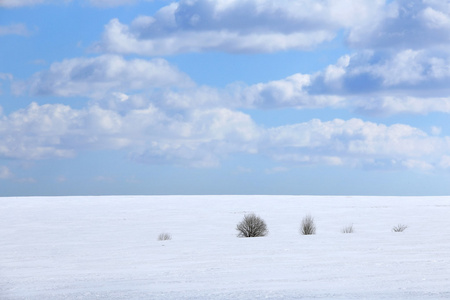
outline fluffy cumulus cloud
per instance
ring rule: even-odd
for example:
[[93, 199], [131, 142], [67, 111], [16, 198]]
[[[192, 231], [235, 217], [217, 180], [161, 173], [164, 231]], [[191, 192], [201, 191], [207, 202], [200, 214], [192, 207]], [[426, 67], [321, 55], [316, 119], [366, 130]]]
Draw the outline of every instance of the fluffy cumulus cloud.
[[[130, 94], [114, 92], [94, 101], [99, 105], [105, 108], [121, 111], [130, 108], [139, 108], [146, 105], [150, 102], [155, 103], [166, 109], [184, 110], [192, 107], [203, 108], [254, 109], [273, 109], [293, 107], [299, 109], [325, 108], [327, 107], [338, 108], [348, 106], [348, 101], [341, 95], [313, 95], [308, 93], [307, 89], [310, 84], [309, 79], [310, 75], [296, 74], [284, 79], [251, 85], [247, 85], [240, 83], [231, 84], [223, 88], [215, 88], [207, 86], [200, 86], [194, 85], [190, 87], [181, 89], [151, 89], [141, 93], [136, 93]], [[307, 82], [303, 82], [305, 78]]]
[[165, 55], [186, 52], [221, 51], [237, 53], [248, 52], [273, 52], [283, 50], [296, 49], [305, 50], [332, 39], [340, 29], [347, 28], [374, 18], [382, 5], [383, 1], [349, 0], [340, 1], [324, 0], [317, 1], [307, 0], [276, 0], [251, 0], [241, 1], [223, 0], [219, 1], [205, 0], [183, 0], [164, 7], [152, 16], [139, 16], [130, 24], [123, 24], [117, 19], [111, 20], [107, 25], [101, 41], [93, 47], [100, 51], [119, 53], [136, 53], [144, 55]]
[[79, 151], [94, 149], [113, 149], [127, 151], [131, 159], [140, 162], [152, 164], [165, 163], [197, 167], [210, 167], [219, 165], [221, 160], [234, 153], [243, 153], [268, 156], [276, 161], [292, 164], [313, 164], [344, 165], [354, 167], [401, 168], [423, 169], [446, 168], [450, 165], [447, 154], [450, 150], [450, 137], [443, 137], [435, 132], [430, 135], [420, 129], [401, 124], [390, 126], [368, 122], [358, 119], [326, 121], [314, 120], [307, 122], [271, 128], [265, 128], [257, 125], [246, 113], [224, 108], [194, 108], [175, 111], [166, 110], [149, 102], [140, 108], [129, 108], [119, 112], [93, 104], [83, 109], [74, 109], [68, 106], [57, 104], [40, 105], [36, 104], [2, 117], [0, 123], [0, 137], [3, 142], [0, 148], [0, 157], [20, 159], [43, 159], [57, 157], [72, 157]]
[[155, 59], [149, 60], [137, 59], [127, 60], [119, 56], [113, 55], [103, 55], [98, 57], [88, 58], [79, 58], [67, 59], [61, 62], [53, 63], [48, 70], [36, 73], [28, 80], [24, 82], [14, 82], [13, 87], [14, 93], [22, 93], [26, 91], [33, 95], [41, 96], [45, 95], [62, 96], [84, 96], [97, 98], [102, 96], [111, 91], [118, 92], [151, 88], [159, 88], [175, 86], [182, 87], [188, 86], [192, 84], [189, 77], [163, 59]]
[[304, 108], [345, 108], [365, 114], [390, 115], [402, 113], [425, 114], [432, 112], [439, 112], [450, 113], [450, 87], [448, 83], [450, 79], [450, 55], [443, 51], [414, 50], [408, 49], [395, 52], [389, 51], [378, 51], [368, 50], [341, 57], [337, 62], [316, 73], [308, 74], [297, 73], [283, 79], [246, 86], [242, 85], [230, 86], [227, 91], [227, 96], [235, 101], [225, 101], [243, 107], [264, 108], [264, 109], [285, 107]]
[[450, 138], [431, 136], [419, 129], [403, 124], [397, 124], [389, 126], [363, 121], [359, 119], [342, 120], [338, 119], [331, 121], [323, 122], [318, 119], [303, 123], [272, 128], [268, 130], [267, 139], [264, 144], [268, 145], [266, 151], [275, 159], [280, 161], [293, 162], [304, 164], [313, 164], [322, 163], [332, 165], [345, 165], [384, 168], [416, 168], [427, 169], [442, 165], [441, 161], [445, 154], [450, 148]]
[[436, 111], [450, 113], [450, 89], [447, 83], [450, 79], [450, 57], [442, 51], [431, 52], [423, 50], [404, 50], [397, 52], [364, 51], [341, 57], [336, 63], [327, 67], [323, 70], [312, 74], [295, 74], [282, 79], [250, 85], [233, 83], [222, 89], [197, 85], [185, 74], [163, 59], [133, 59], [129, 60], [117, 55], [105, 55], [89, 58], [75, 58], [53, 63], [49, 69], [36, 73], [26, 81], [14, 81], [10, 74], [3, 74], [0, 78], [12, 83], [12, 91], [17, 94], [26, 93], [36, 96], [50, 95], [67, 97], [82, 96], [97, 99], [101, 106], [112, 109], [139, 108], [146, 105], [150, 101], [167, 108], [184, 109], [191, 107], [228, 108], [258, 108], [267, 109], [291, 107], [300, 109], [311, 108], [345, 108], [365, 114], [388, 115], [402, 113], [424, 114]]
[[308, 74], [297, 73], [282, 79], [250, 85], [241, 84], [231, 84], [223, 89], [193, 85], [188, 88], [176, 91], [168, 90], [151, 94], [153, 98], [170, 107], [184, 108], [192, 106], [221, 106], [233, 108], [249, 108], [272, 109], [290, 107], [302, 109], [309, 108], [345, 108], [365, 114], [388, 115], [403, 113], [424, 114], [432, 112], [439, 112], [450, 113], [450, 89], [448, 83], [450, 79], [450, 57], [442, 51], [437, 51], [432, 54], [424, 50], [405, 50], [397, 52], [364, 51], [351, 55], [346, 55], [340, 58], [337, 62], [316, 73]]
[[0, 134], [2, 141], [0, 148], [0, 156], [7, 158], [30, 159], [37, 159], [57, 157], [69, 157], [74, 155], [75, 150], [61, 147], [61, 137], [68, 135], [70, 121], [76, 118], [77, 113], [68, 107], [61, 105], [48, 105], [40, 106], [33, 104], [26, 109], [19, 110], [7, 116], [2, 116], [0, 120]]
[[345, 30], [347, 43], [355, 49], [402, 49], [445, 48], [450, 42], [448, 32], [450, 28], [450, 12], [448, 1], [424, 0], [365, 1], [299, 0], [294, 1], [254, 0], [239, 1], [225, 0], [218, 1], [206, 0], [181, 0], [165, 7], [152, 16], [139, 16], [129, 24], [123, 24], [117, 19], [112, 20], [107, 24], [102, 40], [95, 45], [96, 50], [119, 53], [136, 53], [144, 55], [165, 55], [186, 52], [215, 51], [234, 52], [272, 52], [293, 49], [302, 50], [309, 49], [335, 37], [338, 31]]
[[[243, 84], [231, 84], [225, 89], [195, 86], [187, 76], [163, 59], [144, 60], [140, 59], [127, 60], [117, 55], [103, 55], [91, 58], [74, 58], [55, 63], [48, 70], [37, 73], [27, 81], [13, 83], [12, 90], [17, 93], [27, 91], [33, 95], [84, 96], [93, 98], [126, 97], [132, 91], [146, 90], [154, 100], [171, 107], [185, 108], [190, 106], [240, 108], [262, 108], [267, 109], [283, 107], [307, 108], [344, 107], [357, 112], [383, 115], [406, 113], [450, 112], [450, 103], [448, 83], [450, 76], [450, 57], [448, 51], [441, 47], [446, 41], [447, 23], [449, 8], [440, 1], [330, 1], [271, 1], [267, 0], [227, 1], [190, 0], [175, 2], [164, 7], [152, 16], [138, 16], [129, 26], [113, 19], [106, 27], [103, 40], [97, 44], [98, 49], [109, 52], [134, 53], [153, 55], [194, 51], [267, 52], [289, 49], [303, 49], [317, 44], [333, 37], [338, 29], [347, 28], [349, 44], [358, 49], [354, 54], [344, 56], [335, 64], [313, 74], [296, 74], [277, 80], [247, 86]], [[134, 104], [138, 105], [139, 97], [133, 96]], [[417, 40], [422, 38], [433, 39], [427, 42]], [[169, 88], [155, 92], [155, 88]], [[130, 105], [133, 101], [127, 101], [125, 105]], [[175, 91], [171, 87], [182, 88]]]
[[314, 83], [315, 77], [309, 74], [295, 74], [283, 79], [250, 85], [246, 85], [242, 83], [232, 83], [226, 87], [221, 89], [205, 86], [198, 86], [188, 76], [163, 59], [136, 59], [128, 60], [118, 55], [103, 55], [95, 57], [67, 59], [61, 62], [53, 63], [49, 69], [36, 73], [27, 80], [22, 81], [16, 80], [9, 74], [0, 74], [0, 78], [12, 83], [12, 90], [16, 95], [27, 93], [33, 96], [55, 96], [68, 97], [81, 96], [95, 99], [98, 104], [107, 108], [120, 110], [128, 108], [139, 108], [151, 101], [167, 108], [184, 109], [191, 107], [228, 108], [274, 108], [285, 107], [308, 108], [337, 107], [344, 105], [345, 100], [341, 95], [323, 94], [314, 94], [308, 91]]
[[345, 99], [339, 95], [320, 94], [314, 95], [307, 91], [311, 88], [313, 76], [306, 74], [302, 74], [298, 73], [281, 80], [272, 81], [265, 83], [260, 83], [242, 88], [237, 96], [240, 99], [239, 104], [244, 107], [261, 108], [267, 109], [272, 108], [294, 107], [297, 108], [313, 108], [336, 107], [342, 106]]
[[199, 167], [206, 167], [217, 166], [221, 159], [232, 153], [253, 153], [257, 151], [256, 142], [261, 133], [259, 129], [253, 122], [249, 116], [242, 113], [226, 109], [211, 109], [199, 110], [195, 109], [186, 113], [182, 118], [168, 118], [165, 123], [157, 125], [154, 132], [158, 132], [159, 138], [150, 139], [148, 143], [140, 145], [131, 152], [133, 159], [143, 162], [150, 163], [170, 163], [178, 165], [185, 165]]
[[[450, 40], [448, 33], [450, 29], [450, 7], [448, 1], [422, 0], [413, 1], [397, 0], [386, 4], [384, 11], [373, 23], [363, 23], [352, 28], [347, 38], [350, 45], [358, 49], [363, 49], [347, 59], [348, 63], [338, 66], [333, 66], [328, 70], [319, 74], [316, 78], [315, 87], [312, 91], [318, 93], [345, 94], [347, 98], [351, 100], [351, 106], [362, 112], [380, 114], [415, 113], [425, 114], [431, 112], [439, 112], [450, 113], [449, 87], [447, 83], [450, 79], [450, 56], [447, 50]], [[328, 81], [330, 71], [337, 70], [340, 71]]]
[[345, 97], [346, 101], [345, 105], [354, 109], [368, 113], [383, 114], [410, 113], [427, 113], [435, 111], [450, 113], [450, 100], [449, 96], [450, 89], [447, 83], [450, 79], [450, 56], [446, 53], [441, 51], [413, 50], [409, 49], [396, 52], [363, 51], [353, 55], [342, 57], [335, 65], [331, 65], [321, 72], [311, 75], [310, 83], [304, 92], [310, 95], [329, 95]]
[[0, 148], [0, 157], [22, 159], [43, 159], [57, 157], [73, 157], [77, 151], [95, 149], [127, 149], [134, 160], [146, 162], [163, 162], [194, 166], [213, 166], [218, 164], [220, 159], [233, 152], [255, 152], [254, 142], [260, 131], [248, 115], [227, 109], [194, 109], [182, 112], [166, 112], [151, 104], [142, 109], [131, 109], [121, 114], [111, 110], [92, 105], [83, 109], [76, 109], [60, 104], [52, 104], [40, 105], [33, 103], [28, 107], [1, 118], [0, 125], [0, 136], [3, 142]]
[[420, 49], [424, 47], [440, 47], [448, 45], [450, 41], [448, 33], [450, 29], [450, 10], [448, 1], [430, 0], [418, 0], [414, 1], [404, 0], [399, 0], [388, 3], [384, 8], [384, 12], [370, 22], [365, 22], [353, 27], [348, 37], [348, 41], [353, 47], [362, 48], [377, 48]]
[[432, 112], [450, 112], [450, 103], [448, 83], [450, 78], [450, 55], [445, 46], [449, 43], [450, 13], [448, 1], [421, 0], [411, 1], [268, 1], [224, 1], [193, 0], [175, 2], [163, 8], [152, 16], [139, 16], [129, 24], [122, 24], [117, 18], [107, 24], [103, 38], [96, 46], [100, 51], [149, 55], [171, 54], [183, 52], [202, 51], [247, 52], [270, 52], [291, 49], [306, 49], [333, 38], [338, 30], [345, 29], [348, 44], [355, 49], [354, 54], [344, 56], [335, 64], [312, 74], [297, 73], [285, 78], [249, 86], [233, 84], [223, 90], [204, 87], [184, 91], [180, 93], [172, 92], [157, 96], [175, 105], [194, 105], [213, 104], [231, 107], [273, 108], [286, 107], [304, 108], [343, 107], [365, 114], [388, 115], [402, 113], [425, 114]]

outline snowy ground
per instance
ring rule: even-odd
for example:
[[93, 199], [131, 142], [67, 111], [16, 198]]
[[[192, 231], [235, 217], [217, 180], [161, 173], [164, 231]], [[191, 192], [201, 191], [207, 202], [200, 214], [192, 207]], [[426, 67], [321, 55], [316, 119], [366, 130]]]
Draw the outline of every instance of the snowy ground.
[[[450, 197], [377, 197], [249, 196], [121, 196], [117, 197], [64, 197], [0, 198], [0, 299], [285, 299], [450, 299]], [[270, 232], [266, 238], [236, 238], [235, 226], [245, 214], [253, 212], [266, 219]], [[308, 213], [315, 218], [318, 231], [315, 236], [301, 236], [298, 231], [301, 220]], [[160, 232], [169, 232], [173, 236], [171, 241], [156, 241]], [[395, 233], [390, 230], [399, 223], [409, 225], [403, 233]], [[340, 233], [343, 227], [352, 223], [356, 232], [350, 234]]]

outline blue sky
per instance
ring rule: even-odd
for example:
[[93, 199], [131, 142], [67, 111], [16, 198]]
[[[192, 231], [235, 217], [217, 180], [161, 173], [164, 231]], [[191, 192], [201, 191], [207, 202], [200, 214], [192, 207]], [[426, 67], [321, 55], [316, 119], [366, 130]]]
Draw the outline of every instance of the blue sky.
[[312, 0], [217, 0], [155, 1], [133, 0], [0, 0], [0, 196], [45, 195], [158, 194], [292, 194], [383, 195], [448, 195], [450, 191], [450, 51], [450, 1]]

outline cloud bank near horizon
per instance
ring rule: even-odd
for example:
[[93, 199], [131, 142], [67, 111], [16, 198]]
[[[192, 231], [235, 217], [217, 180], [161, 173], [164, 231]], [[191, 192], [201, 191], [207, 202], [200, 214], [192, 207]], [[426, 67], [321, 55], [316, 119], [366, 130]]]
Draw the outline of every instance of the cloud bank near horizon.
[[[225, 108], [195, 108], [175, 111], [165, 110], [149, 101], [144, 104], [140, 102], [140, 108], [130, 108], [120, 111], [104, 108], [95, 103], [84, 109], [74, 109], [69, 106], [58, 104], [50, 104], [40, 105], [33, 103], [28, 107], [8, 115], [2, 115], [0, 123], [0, 136], [4, 142], [0, 149], [1, 157], [30, 160], [63, 157], [73, 157], [78, 151], [107, 149], [126, 150], [133, 161], [149, 163], [167, 163], [181, 166], [202, 167], [218, 166], [221, 160], [234, 153], [242, 153], [252, 155], [263, 155], [277, 161], [292, 164], [316, 164], [376, 168], [416, 168], [424, 170], [449, 167], [450, 136], [442, 136], [435, 130], [429, 133], [405, 124], [384, 125], [358, 119], [323, 121], [316, 119], [307, 122], [268, 128], [256, 124], [248, 114]], [[116, 100], [123, 102], [123, 98]]]

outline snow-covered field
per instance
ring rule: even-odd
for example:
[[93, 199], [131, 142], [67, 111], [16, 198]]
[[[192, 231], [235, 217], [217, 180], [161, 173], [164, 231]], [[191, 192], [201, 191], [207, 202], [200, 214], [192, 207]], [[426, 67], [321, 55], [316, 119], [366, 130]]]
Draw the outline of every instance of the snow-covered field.
[[[375, 197], [295, 196], [116, 196], [112, 197], [54, 197], [0, 198], [0, 299], [292, 299], [450, 299], [450, 197]], [[260, 215], [267, 223], [270, 233], [266, 238], [236, 238], [235, 225], [250, 211]], [[311, 236], [299, 235], [300, 220], [309, 213], [315, 218], [318, 234]], [[173, 236], [171, 241], [156, 241], [160, 232], [168, 232]], [[391, 228], [400, 223], [409, 226], [403, 233], [393, 233]], [[341, 234], [341, 229], [352, 223], [355, 233]]]

